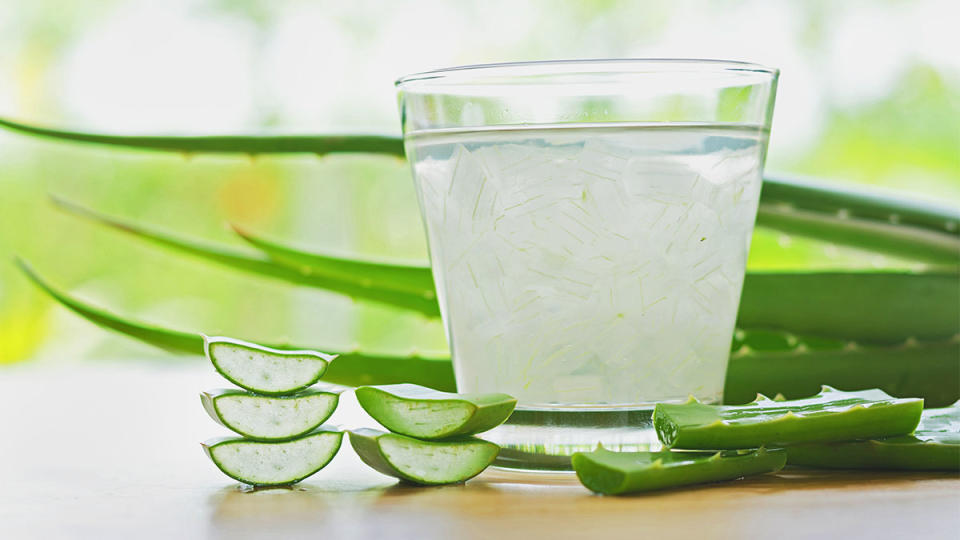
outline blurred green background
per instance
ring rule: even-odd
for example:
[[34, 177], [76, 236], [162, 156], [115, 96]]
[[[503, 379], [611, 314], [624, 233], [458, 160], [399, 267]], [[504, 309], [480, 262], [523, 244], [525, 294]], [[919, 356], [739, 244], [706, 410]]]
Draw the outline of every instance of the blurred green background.
[[[960, 3], [953, 1], [689, 1], [647, 2], [603, 0], [573, 2], [501, 0], [379, 2], [231, 0], [16, 0], [0, 4], [0, 115], [44, 125], [117, 133], [239, 133], [400, 132], [392, 81], [402, 74], [453, 65], [518, 60], [611, 57], [699, 57], [754, 61], [782, 69], [767, 172], [822, 177], [838, 182], [859, 183], [953, 205], [960, 203], [960, 68], [955, 25], [960, 18]], [[369, 349], [444, 349], [442, 326], [416, 315], [356, 304], [336, 295], [260, 279], [164, 251], [57, 211], [46, 200], [50, 192], [112, 214], [215, 242], [241, 245], [224, 224], [230, 221], [306, 248], [424, 259], [425, 247], [412, 184], [405, 163], [388, 158], [294, 156], [278, 158], [191, 157], [60, 143], [0, 132], [0, 365], [25, 361], [64, 362], [127, 356], [160, 357], [162, 353], [101, 330], [53, 305], [8, 262], [18, 253], [55, 283], [117, 311], [185, 330], [343, 347], [362, 342]], [[749, 267], [756, 269], [882, 267], [912, 267], [902, 262], [761, 231], [755, 237]]]

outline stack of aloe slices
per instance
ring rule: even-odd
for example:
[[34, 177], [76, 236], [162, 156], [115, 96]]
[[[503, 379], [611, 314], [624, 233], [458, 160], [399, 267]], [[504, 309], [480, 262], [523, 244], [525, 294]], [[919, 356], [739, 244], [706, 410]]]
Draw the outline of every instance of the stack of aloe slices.
[[516, 399], [506, 394], [457, 394], [442, 392], [411, 384], [358, 387], [356, 394], [359, 403], [371, 417], [389, 430], [389, 432], [366, 428], [351, 430], [349, 434], [351, 444], [362, 460], [377, 471], [413, 484], [434, 485], [464, 482], [477, 475], [491, 464], [499, 452], [497, 444], [472, 436], [492, 429], [507, 420], [516, 405]]
[[316, 384], [334, 357], [313, 351], [281, 351], [225, 337], [204, 337], [205, 353], [219, 374], [242, 389], [215, 390], [201, 394], [203, 406], [214, 420], [241, 436], [213, 439], [203, 443], [204, 450], [216, 466], [229, 477], [252, 486], [276, 486], [296, 483], [318, 472], [330, 462], [341, 446], [343, 434], [337, 429], [323, 425], [337, 407], [342, 388]]
[[719, 406], [703, 404], [694, 399], [682, 404], [657, 404], [654, 414], [654, 428], [667, 451], [618, 453], [599, 448], [595, 452], [574, 454], [572, 461], [581, 482], [591, 490], [604, 494], [625, 494], [700, 483], [734, 479], [744, 476], [778, 471], [786, 465], [826, 468], [933, 470], [960, 471], [960, 402], [948, 408], [923, 410], [923, 400], [916, 398], [896, 399], [879, 390], [844, 392], [824, 386], [819, 394], [810, 398], [790, 401], [775, 401], [761, 395], [753, 402], [739, 406]]

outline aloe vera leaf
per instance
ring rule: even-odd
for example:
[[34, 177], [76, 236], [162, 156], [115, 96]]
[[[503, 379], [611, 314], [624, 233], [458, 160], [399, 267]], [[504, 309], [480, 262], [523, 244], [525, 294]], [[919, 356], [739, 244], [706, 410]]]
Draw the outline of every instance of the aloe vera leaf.
[[912, 432], [918, 424], [923, 408], [923, 400], [915, 398], [896, 399], [877, 389], [854, 392], [844, 392], [824, 385], [820, 393], [810, 398], [798, 400], [774, 401], [760, 394], [752, 403], [736, 406], [706, 405], [693, 398], [682, 404], [657, 403], [653, 417], [654, 427], [662, 443], [668, 448], [691, 449], [739, 449], [766, 446], [782, 446], [812, 442], [826, 442], [902, 435]]
[[249, 232], [233, 224], [234, 231], [248, 243], [267, 254], [271, 260], [284, 265], [300, 269], [305, 273], [324, 276], [345, 281], [354, 281], [365, 287], [399, 291], [416, 295], [435, 302], [435, 286], [429, 264], [399, 263], [342, 257], [326, 254], [299, 250]]
[[326, 421], [336, 409], [342, 388], [330, 386], [316, 386], [299, 393], [287, 396], [267, 396], [234, 389], [220, 389], [201, 393], [201, 401], [205, 409], [213, 420], [234, 432], [248, 439], [262, 441], [282, 441], [295, 438], [314, 430]]
[[366, 153], [383, 154], [404, 157], [402, 138], [386, 135], [278, 135], [160, 136], [125, 136], [61, 130], [31, 125], [0, 117], [0, 126], [26, 134], [42, 137], [77, 142], [126, 147], [149, 150], [182, 152], [187, 154], [200, 153], [227, 154], [234, 153], [254, 155], [258, 154], [309, 153], [321, 155], [332, 153]]
[[472, 435], [490, 430], [506, 421], [516, 405], [517, 400], [509, 395], [500, 393], [476, 394], [458, 394], [442, 392], [412, 384], [362, 386], [355, 391], [360, 404], [369, 415], [392, 432], [420, 439], [433, 440]]
[[911, 343], [888, 347], [846, 347], [842, 349], [815, 350], [804, 347], [781, 351], [751, 351], [742, 348], [733, 354], [728, 363], [724, 392], [724, 403], [739, 404], [749, 402], [759, 393], [770, 395], [781, 393], [792, 399], [808, 396], [817, 392], [823, 384], [848, 390], [878, 388], [894, 396], [922, 396], [929, 406], [944, 406], [960, 398], [960, 341], [952, 339], [933, 343]]
[[746, 476], [780, 471], [784, 466], [788, 455], [781, 449], [738, 450], [711, 452], [612, 452], [601, 447], [591, 452], [578, 452], [573, 455], [571, 461], [578, 478], [585, 487], [597, 493], [612, 495], [646, 492], [675, 487], [737, 479]]
[[464, 482], [476, 476], [489, 466], [497, 456], [499, 448], [495, 443], [472, 437], [445, 441], [424, 441], [398, 434], [365, 428], [348, 431], [351, 444], [362, 461], [372, 468], [386, 475], [419, 485], [438, 485]]
[[[337, 356], [325, 373], [324, 378], [329, 382], [352, 386], [409, 382], [442, 390], [455, 390], [455, 383], [449, 357], [441, 356], [433, 357], [415, 353], [405, 354], [374, 354], [361, 351], [330, 351]], [[44, 280], [24, 261], [17, 259], [17, 264], [29, 279], [63, 306], [98, 325], [121, 333], [138, 340], [171, 352], [197, 355], [203, 354], [204, 346], [203, 337], [199, 334], [183, 332], [125, 318], [75, 298], [55, 288]], [[282, 344], [270, 344], [271, 349], [309, 349], [312, 347], [299, 347]]]
[[[278, 264], [263, 254], [248, 254], [243, 251], [196, 241], [149, 228], [102, 214], [93, 210], [51, 195], [52, 202], [61, 209], [78, 216], [126, 233], [155, 244], [239, 270], [295, 284], [325, 289], [361, 300], [376, 302], [420, 312], [429, 317], [439, 317], [439, 308], [435, 298], [420, 291], [413, 293], [383, 288], [370, 283], [368, 279], [339, 279], [333, 276], [348, 277], [348, 272], [319, 272], [315, 269]], [[351, 261], [343, 260], [346, 265]]]
[[928, 409], [923, 411], [918, 427], [913, 434], [882, 439], [800, 445], [788, 447], [788, 463], [792, 465], [823, 468], [859, 469], [932, 470], [960, 471], [960, 401], [949, 407]]
[[266, 395], [280, 396], [296, 393], [317, 382], [335, 356], [309, 350], [281, 350], [227, 337], [212, 337], [204, 336], [204, 352], [219, 374], [232, 383], [247, 390]]
[[902, 343], [905, 339], [930, 340], [952, 337], [960, 332], [960, 274], [944, 273], [818, 272], [814, 273], [750, 273], [744, 283], [738, 315], [737, 326], [741, 328], [784, 330], [792, 333], [842, 339], [862, 343]]
[[201, 444], [205, 453], [224, 474], [238, 481], [255, 486], [273, 486], [294, 484], [303, 480], [325, 467], [333, 458], [341, 446], [343, 433], [333, 428], [322, 426], [321, 428], [295, 439], [283, 442], [263, 442], [234, 437], [212, 439]]

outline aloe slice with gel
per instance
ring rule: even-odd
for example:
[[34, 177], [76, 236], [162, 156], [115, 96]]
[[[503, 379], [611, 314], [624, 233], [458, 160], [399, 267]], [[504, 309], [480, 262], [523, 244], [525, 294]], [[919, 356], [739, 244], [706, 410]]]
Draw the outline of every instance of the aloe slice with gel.
[[202, 444], [207, 455], [224, 474], [238, 481], [255, 486], [276, 486], [293, 484], [307, 478], [325, 467], [334, 457], [341, 446], [343, 433], [332, 428], [321, 428], [298, 438], [284, 442], [259, 442], [237, 437], [212, 439]]
[[389, 385], [359, 387], [356, 391], [358, 401], [368, 414], [392, 432], [421, 439], [433, 440], [473, 435], [487, 431], [506, 421], [514, 409], [517, 400], [509, 395], [500, 393], [478, 394], [458, 394], [443, 392], [412, 384], [393, 384]]
[[264, 441], [278, 441], [287, 440], [301, 436], [317, 428], [328, 419], [337, 407], [342, 388], [328, 385], [310, 387], [308, 390], [287, 396], [265, 396], [241, 390], [231, 389], [215, 390], [201, 393], [201, 398], [204, 408], [215, 421], [242, 436], [250, 439]]
[[204, 351], [218, 372], [229, 381], [246, 390], [267, 395], [289, 395], [305, 389], [317, 382], [335, 356], [307, 350], [289, 351], [275, 349], [226, 337], [204, 337]]
[[489, 466], [497, 456], [499, 448], [496, 444], [477, 438], [466, 438], [441, 442], [420, 440], [405, 436], [366, 428], [349, 431], [350, 443], [363, 462], [379, 472], [411, 483], [423, 485], [438, 485], [464, 482], [477, 475]]

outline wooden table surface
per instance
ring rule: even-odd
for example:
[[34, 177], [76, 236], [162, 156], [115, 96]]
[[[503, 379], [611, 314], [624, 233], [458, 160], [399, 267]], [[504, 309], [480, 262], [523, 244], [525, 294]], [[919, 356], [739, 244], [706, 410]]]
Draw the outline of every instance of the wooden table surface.
[[[556, 538], [639, 537], [715, 539], [782, 538], [960, 539], [960, 477], [945, 473], [874, 473], [786, 470], [778, 474], [698, 488], [619, 498], [592, 495], [570, 475], [520, 475], [491, 470], [465, 485], [430, 488], [406, 487], [361, 465], [347, 442], [331, 465], [295, 488], [247, 492], [221, 473], [204, 457], [198, 442], [226, 433], [204, 414], [198, 396], [198, 391], [225, 386], [202, 362], [159, 363], [133, 360], [126, 363], [90, 363], [30, 364], [0, 369], [0, 538], [301, 538]], [[350, 427], [372, 424], [347, 395], [331, 422]]]

